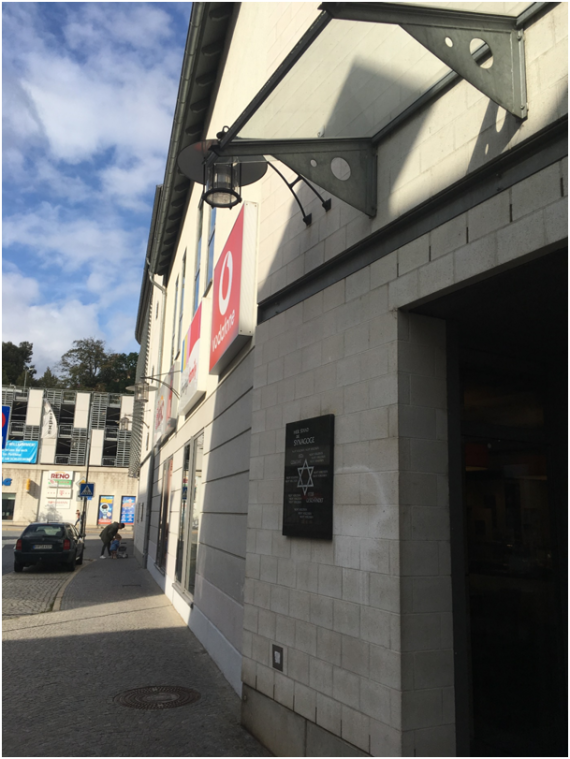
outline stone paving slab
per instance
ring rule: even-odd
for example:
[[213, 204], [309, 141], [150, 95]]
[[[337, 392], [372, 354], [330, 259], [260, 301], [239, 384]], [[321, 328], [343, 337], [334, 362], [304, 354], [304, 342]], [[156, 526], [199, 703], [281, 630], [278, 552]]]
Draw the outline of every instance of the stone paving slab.
[[[3, 619], [3, 756], [272, 756], [268, 751], [240, 725], [240, 699], [151, 577], [134, 559], [102, 561], [96, 558], [100, 543], [88, 540], [87, 556], [94, 559], [73, 575], [63, 594], [60, 611]], [[127, 690], [151, 686], [180, 686], [200, 692], [198, 702], [172, 709], [146, 710], [127, 708], [113, 699]]]
[[31, 567], [18, 574], [13, 572], [4, 576], [2, 583], [2, 618], [13, 616], [44, 613], [51, 610], [55, 599], [61, 588], [72, 579], [73, 575], [63, 569], [50, 569]]

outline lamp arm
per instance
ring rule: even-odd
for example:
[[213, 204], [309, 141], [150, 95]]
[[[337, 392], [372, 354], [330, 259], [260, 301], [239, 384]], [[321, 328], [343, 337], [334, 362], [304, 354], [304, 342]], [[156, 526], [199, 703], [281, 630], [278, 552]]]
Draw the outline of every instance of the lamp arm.
[[296, 183], [303, 180], [307, 186], [316, 194], [325, 210], [326, 211], [330, 210], [331, 204], [331, 198], [325, 201], [317, 191], [305, 178], [298, 174], [292, 182], [288, 182], [285, 177], [274, 164], [268, 161], [268, 165], [279, 175], [290, 190], [294, 197], [301, 211], [304, 223], [308, 226], [312, 223], [312, 214], [306, 214], [299, 198], [293, 188]]

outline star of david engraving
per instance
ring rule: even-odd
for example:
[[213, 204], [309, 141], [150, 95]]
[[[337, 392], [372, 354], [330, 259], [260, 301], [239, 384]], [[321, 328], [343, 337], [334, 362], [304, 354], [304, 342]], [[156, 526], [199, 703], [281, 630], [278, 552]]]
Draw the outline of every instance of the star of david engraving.
[[312, 476], [313, 471], [314, 467], [308, 465], [306, 458], [303, 465], [304, 466], [297, 468], [299, 476], [297, 487], [303, 489], [303, 495], [306, 495], [308, 489], [314, 487]]

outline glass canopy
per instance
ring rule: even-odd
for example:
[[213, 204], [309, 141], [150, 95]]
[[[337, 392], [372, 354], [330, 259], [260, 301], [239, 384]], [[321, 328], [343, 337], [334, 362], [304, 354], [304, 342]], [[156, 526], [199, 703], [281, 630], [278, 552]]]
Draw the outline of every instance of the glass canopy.
[[[397, 23], [379, 23], [331, 18], [323, 23], [312, 42], [308, 38], [305, 50], [291, 66], [284, 65], [266, 85], [270, 93], [257, 108], [254, 101], [236, 123], [234, 137], [263, 140], [372, 137], [438, 83], [452, 70]], [[517, 18], [534, 3], [417, 3], [400, 6], [405, 13], [406, 6], [410, 13], [409, 25], [414, 25], [413, 10], [426, 8], [499, 15]], [[484, 45], [484, 41], [474, 36], [470, 46], [470, 54], [474, 53]], [[487, 67], [493, 64], [492, 55], [480, 66]], [[389, 3], [373, 5], [396, 6]]]

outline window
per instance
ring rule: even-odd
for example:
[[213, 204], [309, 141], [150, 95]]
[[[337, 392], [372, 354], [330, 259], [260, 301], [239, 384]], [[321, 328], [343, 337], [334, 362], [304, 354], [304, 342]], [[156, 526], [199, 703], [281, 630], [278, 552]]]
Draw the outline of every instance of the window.
[[14, 516], [14, 510], [16, 494], [14, 493], [6, 493], [2, 492], [2, 520], [13, 520]]
[[171, 457], [164, 465], [163, 470], [161, 508], [160, 509], [158, 531], [156, 560], [156, 564], [160, 569], [165, 569], [168, 545], [169, 517], [171, 483], [173, 467], [173, 461]]
[[175, 346], [177, 345], [176, 336], [176, 323], [177, 317], [178, 299], [179, 277], [176, 279], [175, 290], [175, 294], [173, 314], [172, 339], [171, 348], [171, 352], [170, 367], [173, 364], [175, 356]]
[[182, 336], [182, 327], [184, 308], [185, 284], [186, 255], [186, 249], [185, 251], [182, 262], [181, 283], [181, 289], [180, 302], [178, 322], [178, 334], [177, 347], [176, 351], [178, 356], [180, 351], [180, 347]]
[[208, 237], [208, 255], [207, 278], [205, 290], [206, 292], [212, 280], [213, 275], [214, 259], [215, 236], [216, 216], [217, 209], [212, 207], [210, 214], [210, 219]]
[[201, 254], [202, 244], [203, 211], [203, 204], [202, 202], [199, 208], [198, 225], [198, 233], [196, 255], [196, 260], [194, 280], [193, 312], [194, 315], [199, 305], [199, 293], [200, 271]]
[[185, 447], [182, 477], [182, 493], [176, 563], [176, 580], [187, 590], [193, 593], [195, 584], [196, 566], [202, 511], [203, 498], [202, 477], [202, 465], [204, 436], [202, 431], [190, 444]]
[[191, 445], [186, 445], [184, 449], [184, 455], [182, 473], [182, 481], [181, 498], [178, 537], [176, 558], [175, 577], [177, 582], [182, 583], [182, 567], [184, 555], [184, 548], [186, 540], [187, 507], [188, 499], [188, 484], [190, 455]]

